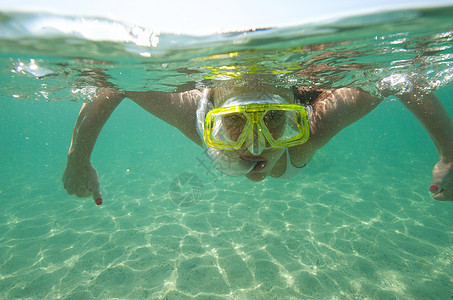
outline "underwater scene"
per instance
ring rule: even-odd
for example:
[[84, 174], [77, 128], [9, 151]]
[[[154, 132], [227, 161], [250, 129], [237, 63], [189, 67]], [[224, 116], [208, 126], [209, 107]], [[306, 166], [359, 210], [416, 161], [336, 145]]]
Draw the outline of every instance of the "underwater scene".
[[[421, 124], [396, 97], [415, 90], [414, 83], [425, 93], [435, 92], [451, 117], [453, 113], [453, 6], [391, 11], [287, 28], [265, 28], [200, 36], [170, 34], [106, 19], [10, 12], [0, 13], [0, 299], [453, 299], [453, 202], [434, 200], [428, 188], [431, 184], [433, 167], [440, 159], [435, 145]], [[98, 172], [103, 203], [98, 207], [91, 197], [79, 198], [64, 189], [62, 181], [74, 127], [82, 104], [91, 102], [98, 89], [114, 87], [129, 91], [184, 92], [190, 90], [244, 85], [250, 78], [263, 84], [284, 88], [299, 86], [309, 89], [361, 88], [372, 96], [386, 98], [376, 109], [338, 134], [314, 155], [312, 160], [298, 175], [286, 180], [270, 177], [258, 182], [222, 174], [212, 165], [203, 148], [193, 143], [177, 129], [150, 114], [128, 99], [123, 100], [104, 126], [91, 156], [91, 162]]]

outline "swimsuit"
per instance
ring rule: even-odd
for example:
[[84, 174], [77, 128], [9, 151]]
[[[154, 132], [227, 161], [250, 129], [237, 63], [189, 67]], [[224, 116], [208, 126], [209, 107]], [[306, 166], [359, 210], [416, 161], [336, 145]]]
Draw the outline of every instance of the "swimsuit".
[[282, 179], [288, 179], [295, 176], [296, 175], [305, 167], [307, 163], [303, 163], [305, 164], [301, 167], [297, 167], [292, 164], [289, 153], [289, 149], [287, 149], [285, 150], [286, 156], [286, 162], [287, 160], [285, 172], [279, 177], [277, 178]]

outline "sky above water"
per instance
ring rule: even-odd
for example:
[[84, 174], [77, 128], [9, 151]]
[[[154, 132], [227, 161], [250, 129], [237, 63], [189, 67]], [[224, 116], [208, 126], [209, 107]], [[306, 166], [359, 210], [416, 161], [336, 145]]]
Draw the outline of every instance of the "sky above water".
[[147, 1], [137, 0], [122, 1], [118, 0], [71, 0], [67, 1], [47, 0], [38, 1], [34, 0], [2, 0], [0, 4], [0, 11], [9, 11], [48, 12], [66, 15], [76, 15], [104, 17], [150, 28], [161, 32], [203, 35], [221, 31], [274, 26], [288, 26], [329, 20], [345, 16], [411, 7], [425, 7], [430, 6], [453, 5], [453, 0], [383, 0], [377, 1], [347, 0], [320, 0], [316, 1], [296, 0], [271, 1], [267, 0], [232, 0], [226, 1], [204, 0], [172, 0], [168, 1], [156, 0]]

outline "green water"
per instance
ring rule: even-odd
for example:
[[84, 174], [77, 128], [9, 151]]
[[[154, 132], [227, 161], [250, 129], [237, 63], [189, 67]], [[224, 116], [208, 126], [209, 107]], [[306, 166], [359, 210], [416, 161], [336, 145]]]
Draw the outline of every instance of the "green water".
[[[434, 145], [419, 123], [399, 102], [388, 99], [369, 115], [342, 132], [316, 154], [314, 160], [297, 176], [289, 180], [267, 179], [258, 183], [223, 175], [210, 166], [201, 149], [190, 142], [178, 131], [146, 113], [129, 100], [123, 101], [103, 129], [91, 160], [99, 173], [105, 203], [98, 208], [90, 198], [80, 199], [66, 194], [61, 182], [72, 131], [81, 103], [63, 100], [72, 98], [70, 89], [81, 86], [90, 78], [78, 70], [88, 64], [74, 61], [70, 51], [63, 56], [64, 42], [53, 57], [28, 44], [18, 48], [16, 56], [9, 47], [2, 52], [2, 79], [0, 121], [0, 298], [131, 299], [451, 299], [453, 295], [453, 205], [432, 200], [427, 188], [431, 183], [431, 171], [438, 158]], [[145, 61], [144, 57], [116, 58], [121, 52], [104, 54], [113, 64], [104, 71], [111, 76], [109, 81], [130, 89], [145, 89], [155, 84], [158, 90], [171, 89], [210, 76], [238, 77], [229, 71], [211, 72], [222, 66], [242, 66], [236, 62], [248, 61], [246, 72], [255, 72], [269, 80], [282, 79], [284, 86], [294, 81], [323, 86], [340, 79], [340, 86], [368, 83], [369, 91], [377, 93], [376, 78], [390, 74], [393, 69], [375, 69], [381, 61], [383, 67], [404, 66], [406, 71], [424, 73], [449, 112], [453, 116], [451, 73], [451, 26], [440, 17], [451, 16], [451, 10], [443, 9], [393, 22], [406, 22], [406, 48], [414, 49], [424, 40], [435, 53], [425, 53], [426, 62], [411, 69], [407, 60], [419, 52], [392, 52], [390, 57], [370, 54], [380, 47], [373, 37], [402, 31], [388, 22], [333, 34], [306, 36], [301, 28], [292, 29], [279, 40], [266, 36], [243, 46], [244, 56], [212, 58], [207, 62], [177, 60], [178, 55], [194, 58], [196, 54], [175, 52]], [[329, 72], [330, 76], [298, 79], [293, 68], [316, 54], [305, 50], [302, 58], [293, 50], [307, 44], [346, 40], [356, 37], [359, 44], [334, 45], [335, 50], [350, 54], [347, 58], [326, 58], [331, 65], [343, 67]], [[192, 206], [179, 206], [172, 200], [171, 187], [175, 179], [189, 171], [201, 179], [203, 192]], [[27, 62], [36, 57], [41, 65], [59, 74], [40, 79], [17, 70], [18, 61]], [[234, 48], [228, 40], [204, 50], [210, 55], [228, 53]], [[356, 77], [343, 77], [348, 67], [342, 59], [364, 64], [350, 70]], [[283, 77], [268, 77], [282, 59], [285, 63]], [[185, 65], [202, 73], [186, 75], [178, 72]], [[368, 58], [355, 53], [366, 44], [371, 51]], [[102, 53], [78, 53], [99, 59]], [[224, 85], [229, 80], [215, 81], [202, 84]], [[187, 186], [180, 194], [193, 194], [192, 186]], [[86, 42], [85, 46], [102, 47], [103, 43]], [[436, 40], [435, 31], [445, 34], [443, 40]], [[261, 51], [248, 49], [253, 45], [267, 48]], [[11, 39], [7, 42], [16, 46], [21, 43]], [[46, 102], [41, 91], [49, 91]], [[262, 58], [251, 62], [253, 54]], [[418, 18], [422, 25], [411, 24]]]

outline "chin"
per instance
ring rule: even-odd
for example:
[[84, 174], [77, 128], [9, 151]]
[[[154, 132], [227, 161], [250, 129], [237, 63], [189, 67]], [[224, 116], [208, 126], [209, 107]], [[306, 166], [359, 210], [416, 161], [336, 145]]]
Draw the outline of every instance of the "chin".
[[267, 176], [267, 174], [260, 173], [256, 172], [252, 172], [245, 175], [246, 178], [252, 181], [257, 182], [264, 180]]

